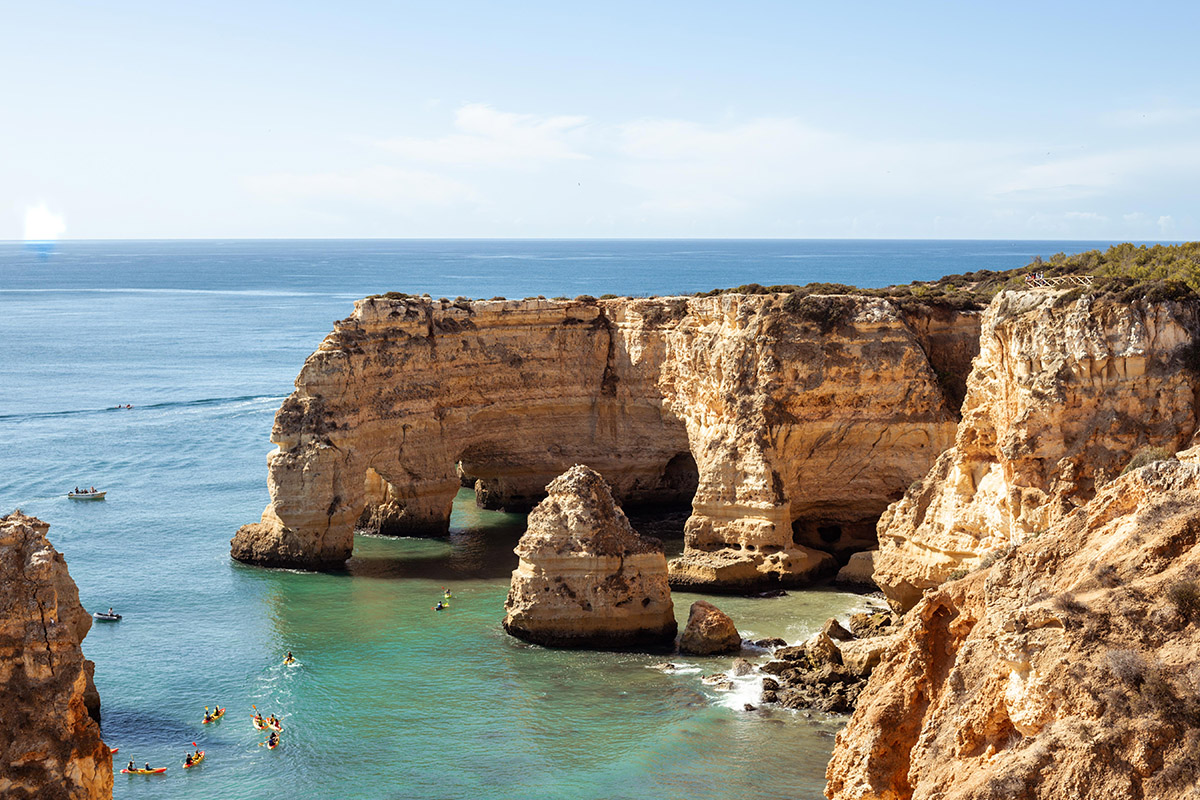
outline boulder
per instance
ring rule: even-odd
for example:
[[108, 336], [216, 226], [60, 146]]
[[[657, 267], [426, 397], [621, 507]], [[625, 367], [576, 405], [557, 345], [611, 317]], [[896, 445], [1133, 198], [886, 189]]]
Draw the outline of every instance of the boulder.
[[853, 553], [847, 564], [838, 571], [835, 578], [835, 583], [848, 588], [874, 591], [879, 589], [872, 576], [874, 569], [874, 556], [877, 551], [872, 550]]
[[696, 601], [691, 606], [687, 623], [679, 644], [680, 652], [698, 655], [711, 655], [739, 652], [741, 647], [741, 638], [732, 620], [715, 606], [704, 601]]
[[578, 464], [546, 486], [547, 496], [529, 515], [528, 528], [515, 549], [521, 560], [512, 576], [503, 625], [509, 635], [544, 646], [601, 649], [640, 649], [669, 647], [677, 631], [661, 541], [637, 535], [616, 503], [608, 485], [596, 471]]
[[840, 657], [847, 670], [857, 676], [865, 678], [869, 676], [874, 667], [880, 662], [885, 654], [898, 640], [898, 633], [887, 636], [877, 636], [870, 638], [843, 642], [839, 644]]

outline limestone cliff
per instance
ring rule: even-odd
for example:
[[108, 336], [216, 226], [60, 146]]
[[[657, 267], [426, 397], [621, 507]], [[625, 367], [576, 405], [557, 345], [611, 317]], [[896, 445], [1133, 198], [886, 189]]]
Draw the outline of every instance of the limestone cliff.
[[986, 555], [1043, 530], [1091, 499], [1099, 488], [1119, 474], [1140, 447], [1157, 446], [1172, 452], [1187, 446], [1196, 431], [1196, 377], [1180, 366], [1180, 353], [1198, 327], [1194, 307], [1172, 302], [1062, 301], [1060, 291], [1010, 291], [999, 294], [984, 314], [979, 353], [970, 375], [954, 447], [942, 454], [928, 474], [884, 514], [879, 523], [880, 550], [875, 559], [875, 580], [899, 608], [911, 608], [924, 590], [940, 583], [957, 569], [975, 566]]
[[873, 545], [875, 519], [951, 443], [956, 420], [951, 375], [978, 328], [977, 316], [902, 311], [885, 299], [832, 296], [785, 300], [781, 296], [728, 294], [713, 297], [560, 301], [440, 301], [400, 296], [362, 299], [308, 360], [275, 419], [271, 440], [279, 447], [268, 458], [271, 501], [260, 522], [242, 527], [233, 541], [233, 557], [252, 563], [315, 567], [341, 564], [351, 554], [353, 529], [358, 520], [390, 533], [437, 535], [446, 533], [453, 498], [462, 481], [474, 480], [478, 499], [491, 506], [527, 508], [543, 496], [544, 486], [574, 463], [587, 463], [606, 477], [620, 503], [691, 502], [684, 558], [671, 566], [675, 584], [746, 588], [768, 583], [797, 584], [835, 569], [832, 557]]
[[828, 770], [826, 795], [837, 800], [965, 800], [969, 798], [1177, 798], [1194, 796], [1200, 767], [1200, 596], [1200, 464], [1160, 461], [1109, 483], [1090, 502], [986, 568], [932, 590], [907, 616], [898, 641], [873, 673], [848, 726], [839, 734]]
[[0, 797], [52, 800], [92, 800], [112, 797], [113, 778], [112, 758], [87, 707], [90, 662], [84, 660], [80, 645], [92, 622], [80, 604], [77, 589], [69, 575], [64, 559], [45, 538], [49, 525], [17, 511], [0, 519], [0, 720]]
[[630, 649], [672, 645], [677, 630], [662, 544], [658, 540], [638, 535], [614, 500], [605, 479], [588, 467], [576, 465], [547, 485], [547, 497], [529, 514], [528, 527], [515, 550], [521, 560], [512, 577], [506, 605], [505, 631], [519, 638], [546, 646], [604, 649]]

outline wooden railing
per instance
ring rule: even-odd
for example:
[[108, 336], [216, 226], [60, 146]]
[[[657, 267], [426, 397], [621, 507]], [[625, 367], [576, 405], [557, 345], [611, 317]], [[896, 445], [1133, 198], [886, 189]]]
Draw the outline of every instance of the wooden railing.
[[1029, 288], [1055, 288], [1067, 286], [1091, 286], [1095, 276], [1087, 275], [1074, 275], [1055, 277], [1046, 277], [1039, 274], [1029, 274], [1025, 278], [1025, 285]]

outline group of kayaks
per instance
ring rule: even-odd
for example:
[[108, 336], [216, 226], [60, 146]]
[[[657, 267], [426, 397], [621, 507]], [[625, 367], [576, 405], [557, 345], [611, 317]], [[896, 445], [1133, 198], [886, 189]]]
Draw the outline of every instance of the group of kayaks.
[[449, 608], [450, 603], [449, 602], [452, 597], [452, 593], [443, 586], [443, 598], [437, 602], [433, 608], [436, 611], [441, 611]]
[[[270, 731], [267, 740], [258, 744], [270, 750], [277, 749], [281, 740], [280, 735], [283, 729], [282, 722], [273, 714], [264, 717], [255, 704], [251, 706], [254, 711], [250, 716], [252, 724], [256, 730]], [[166, 773], [167, 767], [151, 768], [148, 762], [143, 769], [134, 767], [132, 759], [128, 766], [120, 770], [121, 774], [140, 775], [156, 775]], [[202, 724], [212, 724], [222, 719], [226, 712], [226, 707], [215, 707], [211, 709], [206, 706]], [[199, 765], [206, 759], [206, 751], [198, 749], [188, 754], [182, 766], [186, 769]], [[287, 665], [296, 664], [295, 660], [290, 651], [283, 662]], [[111, 748], [111, 753], [115, 756], [120, 748]]]

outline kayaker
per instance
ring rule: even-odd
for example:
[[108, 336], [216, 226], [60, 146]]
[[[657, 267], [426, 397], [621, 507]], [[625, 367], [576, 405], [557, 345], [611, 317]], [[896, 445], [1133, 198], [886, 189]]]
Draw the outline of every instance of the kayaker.
[[268, 720], [268, 724], [273, 727], [281, 727], [280, 721], [276, 718], [274, 714], [271, 714]]
[[136, 771], [136, 767], [133, 760], [131, 759], [126, 768], [130, 772]]
[[148, 762], [146, 762], [144, 767], [145, 771], [151, 771], [151, 768]]
[[286, 655], [285, 659], [285, 663], [290, 663], [294, 661], [293, 655], [291, 651], [289, 650]]
[[185, 766], [191, 766], [194, 762], [192, 753], [188, 753], [185, 759]]
[[440, 601], [439, 600], [433, 609], [438, 611], [443, 610], [446, 606]]
[[268, 746], [272, 748], [278, 745], [279, 738], [279, 734], [273, 731], [270, 735], [268, 739]]
[[206, 709], [204, 720], [205, 723], [209, 723], [213, 721], [214, 718], [213, 713], [215, 712], [210, 712]]

